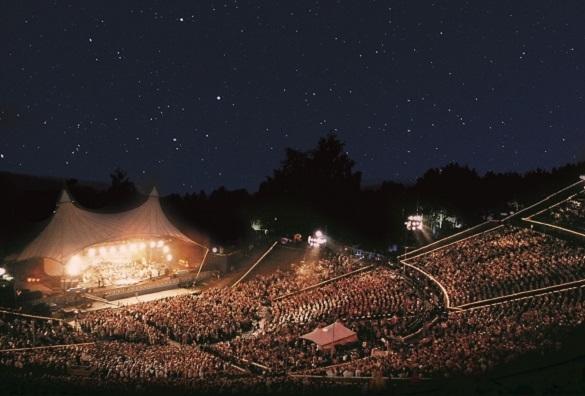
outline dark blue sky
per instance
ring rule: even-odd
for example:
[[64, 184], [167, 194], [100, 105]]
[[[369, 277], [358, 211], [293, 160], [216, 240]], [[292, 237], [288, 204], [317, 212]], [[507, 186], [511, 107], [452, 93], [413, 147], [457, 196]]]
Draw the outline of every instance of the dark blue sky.
[[115, 165], [126, 169], [134, 180], [158, 183], [164, 192], [209, 190], [224, 184], [230, 188], [245, 187], [253, 190], [283, 159], [285, 147], [308, 149], [329, 130], [337, 131], [368, 184], [386, 179], [412, 181], [428, 168], [456, 161], [487, 171], [527, 170], [585, 159], [585, 2], [581, 1], [311, 1], [151, 1], [117, 2], [12, 1], [0, 5], [0, 170], [104, 180]]

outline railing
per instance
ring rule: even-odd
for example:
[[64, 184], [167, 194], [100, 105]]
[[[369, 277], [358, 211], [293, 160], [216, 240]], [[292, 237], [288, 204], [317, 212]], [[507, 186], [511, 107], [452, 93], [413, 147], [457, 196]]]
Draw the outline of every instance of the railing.
[[232, 288], [238, 285], [255, 267], [271, 252], [278, 243], [278, 241], [275, 241], [266, 251], [239, 279], [231, 286]]
[[460, 312], [492, 306], [518, 300], [526, 299], [542, 295], [561, 292], [585, 286], [585, 279], [569, 282], [561, 284], [549, 286], [542, 288], [534, 289], [506, 295], [465, 304], [458, 306], [458, 310], [455, 312]]
[[[398, 256], [399, 259], [409, 260], [410, 259], [440, 249], [458, 242], [464, 239], [462, 239], [458, 239], [445, 245], [441, 245], [434, 249], [427, 251], [431, 246], [437, 245], [446, 242], [447, 240], [454, 239], [463, 235], [484, 227], [493, 226], [484, 231], [485, 232], [497, 227], [500, 222], [496, 220], [489, 220], [482, 223], [478, 224], [474, 226], [431, 243], [408, 252]], [[413, 254], [422, 251], [422, 253], [412, 256]], [[465, 238], [465, 239], [469, 238], [478, 234], [474, 234], [470, 236]]]
[[568, 233], [574, 236], [577, 236], [581, 238], [585, 238], [585, 234], [569, 229], [563, 227], [548, 223], [546, 223], [531, 219], [529, 216], [528, 218], [524, 218], [521, 220], [531, 223], [539, 225], [546, 227], [549, 227], [562, 232]]
[[289, 293], [278, 297], [273, 300], [278, 301], [290, 297], [294, 295], [299, 294], [312, 289], [318, 288], [324, 285], [355, 274], [357, 273], [364, 272], [373, 268], [374, 268], [374, 265], [368, 265], [368, 266], [360, 268], [356, 270], [331, 278], [310, 286]]
[[94, 342], [85, 342], [87, 343], [66, 344], [52, 345], [32, 347], [15, 348], [9, 349], [2, 349], [1, 348], [0, 353], [11, 352], [17, 352], [33, 350], [49, 349], [66, 348], [84, 346], [89, 345], [93, 345], [96, 343]]
[[435, 283], [440, 289], [443, 295], [445, 308], [449, 309], [450, 307], [450, 299], [448, 294], [447, 291], [444, 286], [431, 275], [419, 268], [405, 262], [406, 261], [401, 261], [401, 265], [402, 264], [411, 268], [421, 273]]
[[[403, 262], [405, 261], [414, 259], [424, 255], [426, 255], [453, 245], [472, 238], [482, 235], [486, 233], [494, 231], [505, 226], [502, 224], [495, 226], [482, 231], [463, 238], [449, 243], [436, 248], [404, 259]], [[479, 226], [484, 226], [490, 222], [487, 222], [471, 228], [465, 231], [465, 232], [481, 227]], [[493, 222], [494, 225], [498, 223]], [[409, 254], [414, 252], [412, 250]], [[431, 245], [426, 245], [429, 246]]]
[[50, 320], [59, 321], [63, 322], [65, 320], [62, 319], [50, 317], [35, 315], [27, 314], [8, 310], [4, 310], [0, 309], [0, 313], [8, 314], [18, 316], [36, 319], [45, 320]]

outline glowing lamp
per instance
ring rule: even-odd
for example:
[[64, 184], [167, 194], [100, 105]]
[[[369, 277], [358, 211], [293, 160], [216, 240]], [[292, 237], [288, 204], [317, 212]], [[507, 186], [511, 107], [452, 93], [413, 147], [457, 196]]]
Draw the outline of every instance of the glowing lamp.
[[80, 274], [82, 270], [82, 263], [79, 257], [80, 256], [75, 255], [70, 258], [70, 259], [66, 266], [66, 271], [68, 275], [72, 276], [76, 276]]
[[6, 274], [6, 270], [5, 268], [1, 268], [0, 266], [0, 276], [4, 276], [2, 275]]
[[96, 249], [94, 248], [90, 248], [88, 251], [88, 256], [90, 257], [94, 257], [96, 254]]
[[167, 254], [166, 256], [166, 260], [170, 262], [173, 258], [173, 256], [171, 254]]
[[421, 215], [410, 215], [412, 216], [408, 216], [407, 220], [405, 223], [407, 230], [414, 231], [418, 231], [423, 230], [423, 216]]
[[151, 248], [155, 248], [156, 246], [156, 241], [150, 241], [149, 243], [149, 247]]
[[164, 246], [162, 249], [164, 253], [169, 253], [170, 251], [170, 250], [169, 246]]

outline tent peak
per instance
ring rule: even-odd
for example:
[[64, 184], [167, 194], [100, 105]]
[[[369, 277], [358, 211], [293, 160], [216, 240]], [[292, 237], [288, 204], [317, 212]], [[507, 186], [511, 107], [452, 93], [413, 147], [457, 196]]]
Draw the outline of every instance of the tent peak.
[[150, 193], [149, 192], [149, 197], [158, 198], [159, 198], [159, 194], [157, 189], [156, 186], [153, 186], [153, 187]]
[[58, 201], [58, 204], [72, 203], [73, 201], [70, 196], [66, 189], [63, 189], [61, 193], [60, 197]]

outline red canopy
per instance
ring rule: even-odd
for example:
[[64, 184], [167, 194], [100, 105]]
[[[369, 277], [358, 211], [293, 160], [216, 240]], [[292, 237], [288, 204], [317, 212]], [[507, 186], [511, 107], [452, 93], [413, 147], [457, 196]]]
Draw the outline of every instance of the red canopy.
[[358, 341], [357, 334], [353, 331], [346, 327], [340, 322], [337, 321], [332, 324], [321, 328], [317, 328], [311, 332], [300, 337], [316, 343], [320, 349], [330, 349], [337, 345], [352, 343]]

